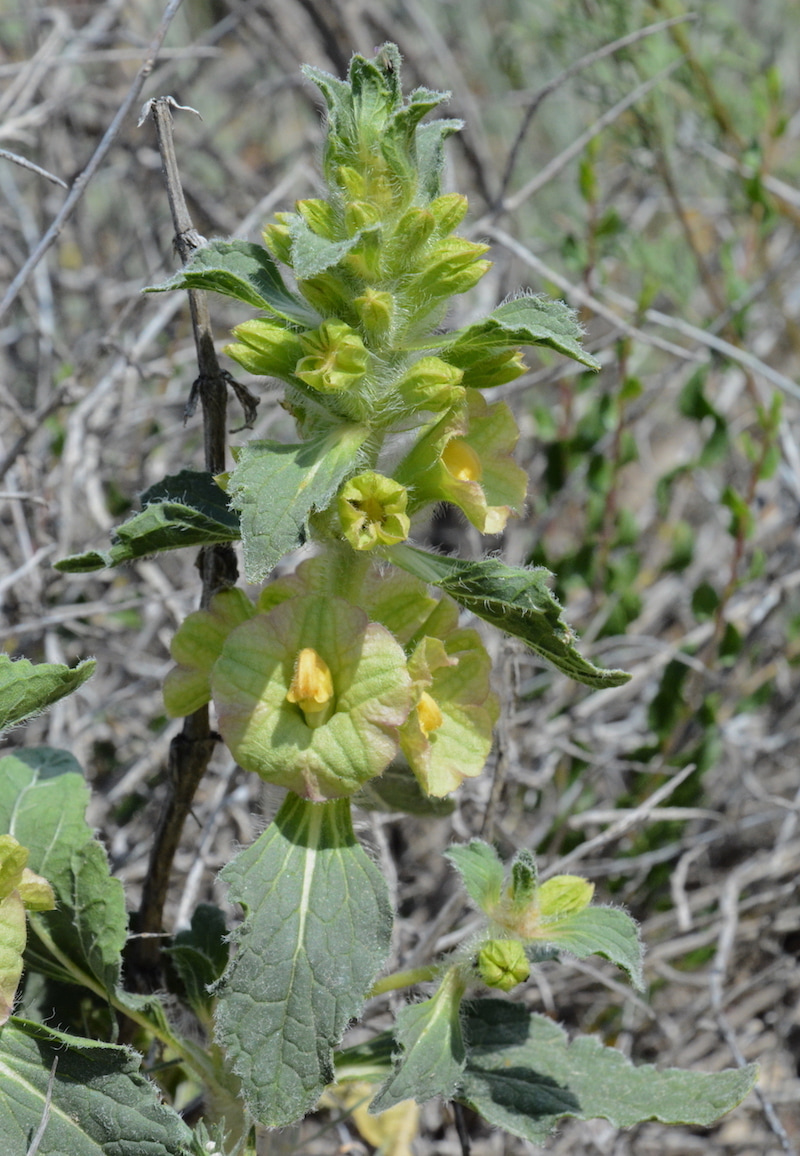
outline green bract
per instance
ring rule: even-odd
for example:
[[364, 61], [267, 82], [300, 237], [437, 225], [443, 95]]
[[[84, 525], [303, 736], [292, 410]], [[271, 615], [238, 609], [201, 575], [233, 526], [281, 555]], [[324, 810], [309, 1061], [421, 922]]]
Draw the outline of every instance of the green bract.
[[[312, 801], [348, 796], [385, 769], [398, 749], [398, 731], [412, 707], [412, 688], [402, 648], [384, 627], [370, 622], [363, 611], [342, 600], [310, 595], [287, 600], [266, 614], [256, 616], [229, 634], [211, 674], [211, 688], [220, 732], [241, 766]], [[321, 725], [310, 725], [302, 708], [289, 697], [298, 657], [305, 648], [314, 649], [330, 670], [332, 693], [330, 717]]]

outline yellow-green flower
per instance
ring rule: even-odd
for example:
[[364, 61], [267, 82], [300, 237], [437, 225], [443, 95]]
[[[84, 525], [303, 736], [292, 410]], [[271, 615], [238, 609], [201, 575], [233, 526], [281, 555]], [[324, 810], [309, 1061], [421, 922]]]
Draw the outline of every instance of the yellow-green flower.
[[369, 354], [359, 334], [344, 322], [331, 321], [324, 324], [317, 329], [300, 335], [300, 341], [306, 354], [297, 364], [295, 374], [309, 386], [324, 393], [346, 390], [357, 384], [365, 375], [369, 359]]
[[415, 707], [400, 731], [400, 741], [403, 754], [423, 789], [429, 795], [441, 797], [456, 789], [465, 778], [478, 776], [482, 771], [491, 748], [493, 728], [499, 715], [499, 702], [490, 687], [490, 660], [476, 631], [456, 629], [442, 639], [427, 635], [418, 643], [407, 664], [415, 686]]
[[459, 507], [482, 533], [495, 534], [503, 530], [510, 515], [521, 511], [527, 488], [527, 475], [512, 459], [519, 432], [510, 410], [502, 401], [489, 406], [480, 393], [470, 391], [466, 405], [460, 412], [447, 414], [430, 427], [394, 474], [397, 480], [413, 490], [413, 508], [435, 501], [448, 501]]
[[407, 490], [394, 480], [378, 473], [369, 471], [352, 478], [342, 486], [338, 496], [338, 512], [344, 536], [357, 551], [369, 550], [378, 545], [393, 545], [406, 539], [410, 529], [410, 521], [406, 513], [408, 498]]

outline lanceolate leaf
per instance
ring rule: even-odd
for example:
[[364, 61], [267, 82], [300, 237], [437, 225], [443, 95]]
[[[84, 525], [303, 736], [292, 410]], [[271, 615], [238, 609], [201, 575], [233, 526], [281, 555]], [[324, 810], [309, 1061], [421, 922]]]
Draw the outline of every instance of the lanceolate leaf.
[[0, 733], [42, 711], [83, 684], [94, 672], [96, 664], [94, 660], [85, 660], [72, 669], [62, 664], [34, 664], [25, 659], [12, 660], [8, 655], [0, 654]]
[[506, 302], [493, 311], [489, 316], [449, 336], [454, 339], [448, 348], [456, 353], [459, 349], [489, 351], [494, 347], [523, 345], [546, 346], [575, 360], [593, 370], [600, 370], [600, 363], [581, 347], [582, 329], [573, 310], [562, 302], [542, 296], [525, 295]]
[[458, 1098], [493, 1124], [537, 1144], [543, 1143], [562, 1117], [571, 1116], [583, 1119], [602, 1117], [617, 1127], [626, 1127], [651, 1119], [665, 1123], [707, 1126], [741, 1102], [755, 1082], [756, 1066], [710, 1074], [670, 1069], [660, 1071], [651, 1065], [635, 1067], [621, 1052], [604, 1046], [594, 1037], [582, 1036], [570, 1043], [565, 1031], [544, 1016], [529, 1013], [523, 1006], [503, 1000], [485, 999], [463, 1005], [463, 1023], [468, 1056]]
[[444, 590], [457, 602], [482, 619], [519, 638], [562, 672], [580, 683], [598, 689], [623, 685], [631, 676], [622, 670], [605, 670], [595, 666], [582, 656], [575, 646], [575, 635], [561, 617], [561, 607], [547, 586], [549, 572], [543, 568], [528, 569], [507, 566], [494, 558], [472, 562], [431, 554], [411, 546], [403, 544], [385, 549], [385, 555], [402, 568], [427, 582]]
[[28, 867], [51, 883], [57, 902], [57, 909], [32, 915], [26, 956], [47, 973], [66, 980], [71, 974], [51, 954], [45, 941], [49, 938], [70, 963], [96, 980], [110, 993], [118, 983], [121, 952], [126, 939], [127, 921], [122, 883], [110, 876], [106, 854], [83, 817], [90, 795], [79, 765], [67, 752], [35, 747], [0, 759], [0, 832], [12, 834], [30, 851]]
[[319, 325], [320, 318], [307, 304], [287, 289], [274, 262], [263, 246], [242, 240], [225, 241], [214, 240], [195, 252], [190, 261], [172, 277], [161, 285], [148, 287], [144, 292], [160, 292], [179, 289], [207, 290], [236, 298], [255, 308], [265, 310], [286, 320], [308, 327]]
[[623, 910], [606, 906], [589, 906], [581, 910], [544, 923], [536, 937], [538, 941], [556, 946], [570, 952], [581, 959], [593, 954], [600, 954], [626, 971], [638, 989], [643, 989], [642, 962], [642, 951], [636, 924]]
[[42, 1025], [12, 1018], [0, 1034], [0, 1150], [9, 1156], [24, 1156], [46, 1117], [36, 1156], [151, 1156], [188, 1156], [192, 1134], [176, 1112], [161, 1103], [155, 1087], [139, 1073], [140, 1057], [127, 1048], [104, 1044], [56, 1031]]
[[397, 1016], [395, 1038], [400, 1050], [394, 1060], [394, 1072], [372, 1102], [370, 1112], [380, 1113], [408, 1098], [422, 1103], [437, 1095], [450, 1100], [460, 1079], [466, 1057], [460, 1023], [460, 1009], [464, 988], [455, 968], [446, 977], [433, 998], [404, 1008]]
[[115, 529], [112, 536], [112, 547], [106, 552], [94, 550], [60, 560], [54, 567], [65, 572], [84, 572], [117, 565], [154, 553], [190, 546], [204, 546], [238, 540], [240, 536], [238, 517], [228, 506], [228, 498], [208, 472], [184, 471], [165, 478], [142, 495], [143, 510]]
[[221, 873], [230, 886], [229, 898], [245, 907], [246, 919], [237, 936], [238, 949], [218, 992], [217, 1035], [242, 1083], [242, 1093], [256, 1120], [268, 1126], [281, 1127], [309, 1112], [332, 1077], [332, 1047], [339, 1042], [349, 1020], [357, 1014], [387, 954], [392, 919], [384, 878], [353, 836], [349, 800], [313, 804], [290, 794], [269, 829]]
[[312, 510], [325, 507], [348, 472], [352, 470], [358, 450], [367, 436], [367, 430], [359, 425], [336, 429], [333, 433], [302, 444], [285, 444], [272, 441], [253, 441], [243, 448], [228, 484], [233, 506], [240, 511], [246, 577], [249, 582], [260, 582], [285, 554], [301, 543], [303, 529]]

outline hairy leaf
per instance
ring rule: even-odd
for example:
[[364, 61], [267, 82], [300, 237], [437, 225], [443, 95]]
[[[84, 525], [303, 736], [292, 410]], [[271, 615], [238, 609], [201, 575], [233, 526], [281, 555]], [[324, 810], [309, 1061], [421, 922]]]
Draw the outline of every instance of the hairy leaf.
[[225, 241], [217, 239], [197, 250], [186, 265], [161, 285], [148, 287], [144, 292], [161, 292], [179, 289], [205, 290], [230, 296], [256, 308], [265, 310], [286, 320], [309, 328], [319, 324], [319, 317], [307, 304], [287, 289], [273, 260], [263, 246], [242, 240]]
[[642, 950], [636, 924], [623, 910], [606, 906], [588, 906], [580, 910], [553, 920], [544, 922], [536, 936], [537, 941], [556, 946], [570, 952], [579, 958], [584, 958], [592, 954], [602, 955], [627, 972], [635, 985], [641, 990], [643, 986], [642, 963]]
[[118, 565], [154, 553], [192, 546], [204, 546], [238, 540], [240, 536], [238, 518], [228, 506], [228, 498], [209, 473], [189, 470], [165, 478], [142, 494], [143, 509], [114, 530], [111, 549], [105, 552], [94, 550], [65, 558], [55, 563], [55, 568], [67, 573], [86, 572]]
[[224, 869], [221, 877], [230, 884], [229, 898], [245, 907], [246, 920], [237, 934], [238, 950], [219, 987], [217, 1011], [217, 1035], [242, 1083], [242, 1093], [255, 1119], [273, 1128], [290, 1124], [311, 1109], [333, 1076], [331, 1052], [351, 1018], [357, 1015], [388, 950], [391, 916], [385, 880], [353, 836], [349, 802], [343, 799], [315, 805], [290, 794], [265, 834]]
[[502, 1000], [486, 999], [464, 1004], [464, 1030], [468, 1053], [466, 1068], [458, 1097], [492, 1124], [537, 1144], [543, 1143], [562, 1117], [571, 1116], [583, 1119], [602, 1117], [617, 1127], [626, 1127], [651, 1119], [665, 1123], [707, 1126], [741, 1102], [756, 1080], [756, 1065], [710, 1074], [670, 1069], [660, 1071], [651, 1065], [636, 1067], [618, 1050], [604, 1046], [594, 1037], [582, 1036], [570, 1043], [565, 1031], [544, 1016], [529, 1013], [523, 1006]]
[[301, 217], [294, 216], [289, 226], [292, 239], [292, 265], [296, 276], [301, 279], [307, 279], [317, 275], [340, 261], [360, 241], [360, 234], [338, 241], [332, 241], [317, 235], [312, 231]]
[[524, 295], [506, 302], [494, 310], [489, 316], [449, 336], [455, 339], [448, 348], [457, 355], [460, 350], [473, 352], [478, 350], [487, 352], [499, 346], [531, 345], [546, 346], [575, 360], [593, 370], [600, 370], [600, 364], [581, 347], [582, 328], [573, 309], [562, 302], [544, 296]]
[[348, 472], [353, 469], [356, 454], [368, 433], [363, 426], [349, 426], [305, 443], [287, 444], [264, 440], [251, 442], [243, 448], [229, 482], [232, 505], [240, 511], [246, 577], [249, 582], [260, 582], [285, 554], [301, 544], [303, 528], [311, 511], [325, 507]]
[[370, 1112], [380, 1113], [407, 1099], [425, 1102], [437, 1095], [451, 1099], [463, 1071], [466, 1056], [460, 1022], [460, 1009], [464, 988], [455, 969], [447, 975], [434, 997], [421, 1003], [405, 1007], [397, 1016], [395, 1038], [400, 1050], [394, 1059], [394, 1072], [372, 1101]]
[[585, 685], [598, 689], [622, 685], [630, 679], [628, 672], [598, 668], [582, 656], [575, 646], [575, 635], [561, 617], [562, 608], [547, 586], [549, 572], [543, 568], [528, 569], [508, 566], [496, 559], [471, 562], [433, 554], [402, 544], [385, 549], [385, 555], [402, 568], [427, 582], [444, 590], [457, 602], [482, 619], [519, 638], [563, 673]]
[[444, 853], [457, 869], [462, 877], [465, 888], [473, 901], [484, 911], [488, 905], [498, 902], [504, 882], [504, 868], [494, 848], [485, 842], [476, 839], [467, 844], [458, 844], [450, 846]]
[[12, 1018], [0, 1034], [0, 1150], [8, 1156], [24, 1156], [44, 1121], [36, 1156], [171, 1156], [182, 1156], [189, 1151], [191, 1132], [175, 1111], [161, 1103], [156, 1088], [139, 1073], [140, 1058], [130, 1049], [97, 1042], [56, 1031], [42, 1025]]
[[72, 669], [64, 665], [44, 663], [35, 665], [26, 659], [12, 660], [7, 654], [0, 654], [0, 732], [39, 713], [83, 684], [94, 673], [96, 662], [90, 659], [85, 660]]

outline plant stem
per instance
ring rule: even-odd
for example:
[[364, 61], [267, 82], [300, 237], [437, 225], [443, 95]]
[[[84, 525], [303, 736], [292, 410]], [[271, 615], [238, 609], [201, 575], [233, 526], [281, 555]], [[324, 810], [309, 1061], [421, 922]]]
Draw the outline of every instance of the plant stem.
[[[154, 839], [137, 922], [139, 937], [129, 942], [127, 982], [140, 990], [152, 990], [159, 985], [160, 940], [155, 937], [161, 931], [171, 868], [198, 785], [206, 771], [217, 742], [210, 729], [208, 709], [206, 705], [185, 720], [182, 732], [171, 742], [168, 764], [168, 794]], [[205, 467], [213, 476], [224, 471], [226, 463], [226, 414], [228, 377], [220, 367], [215, 350], [206, 293], [189, 290], [189, 300], [199, 370], [187, 406], [188, 417], [199, 397], [203, 414]], [[151, 102], [174, 227], [176, 247], [184, 264], [201, 242], [193, 226], [182, 190], [172, 135], [172, 97], [160, 97]], [[235, 555], [231, 545], [217, 545], [202, 549], [197, 562], [202, 578], [201, 606], [207, 606], [215, 591], [235, 584], [238, 574]]]
[[372, 998], [390, 991], [397, 990], [435, 979], [441, 969], [439, 965], [428, 965], [420, 967], [393, 973], [377, 981], [370, 990], [368, 998]]
[[207, 1082], [217, 1084], [211, 1062], [204, 1062], [205, 1056], [202, 1050], [193, 1048], [173, 1033], [166, 1023], [160, 1023], [126, 1002], [114, 991], [109, 990], [62, 952], [50, 935], [40, 917], [29, 912], [30, 924], [36, 935], [52, 956], [73, 979], [75, 983], [89, 990], [102, 1000], [106, 1001], [120, 1013], [144, 1029], [177, 1054], [181, 1060]]

